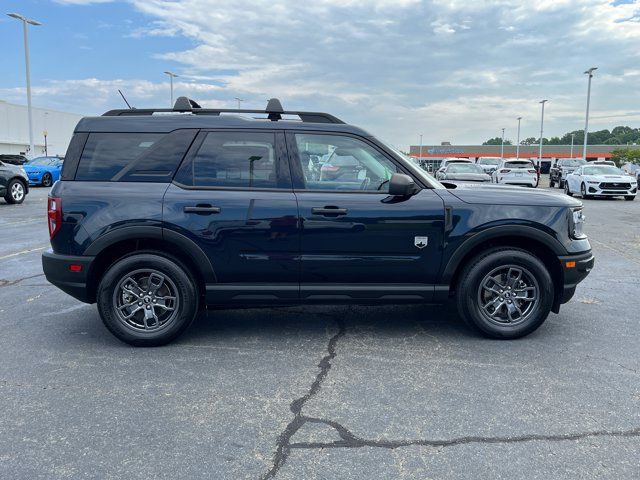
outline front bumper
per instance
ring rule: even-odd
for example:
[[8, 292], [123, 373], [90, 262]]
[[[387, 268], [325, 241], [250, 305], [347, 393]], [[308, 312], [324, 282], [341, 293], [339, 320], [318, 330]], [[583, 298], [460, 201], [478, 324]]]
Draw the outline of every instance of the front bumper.
[[574, 296], [577, 285], [584, 280], [593, 268], [595, 260], [591, 250], [577, 254], [562, 256], [558, 256], [563, 275], [563, 283], [554, 303], [553, 312], [557, 313], [561, 304], [567, 303]]
[[[47, 280], [54, 285], [73, 297], [85, 303], [94, 303], [95, 301], [88, 287], [88, 283], [89, 275], [92, 263], [95, 257], [62, 255], [55, 253], [50, 249], [43, 253], [42, 258], [43, 271]], [[80, 265], [80, 271], [71, 271], [71, 265]]]
[[587, 190], [587, 194], [595, 196], [635, 196], [637, 193], [637, 185], [632, 185], [628, 188], [608, 187], [604, 187], [599, 184], [596, 185], [592, 184], [588, 184]]

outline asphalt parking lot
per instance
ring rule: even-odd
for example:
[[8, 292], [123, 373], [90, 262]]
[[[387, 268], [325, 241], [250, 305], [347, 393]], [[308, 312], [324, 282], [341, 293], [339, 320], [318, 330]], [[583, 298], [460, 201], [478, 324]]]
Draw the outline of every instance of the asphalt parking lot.
[[637, 307], [640, 294], [640, 200], [585, 200], [586, 227], [596, 256], [596, 268], [578, 288], [575, 298], [532, 335], [514, 342], [482, 339], [462, 324], [452, 307], [303, 307], [223, 311], [201, 317], [183, 337], [165, 348], [135, 349], [119, 342], [101, 324], [95, 305], [83, 305], [45, 282], [39, 257], [48, 244], [46, 221], [46, 189], [34, 187], [22, 206], [0, 205], [0, 478], [161, 478], [344, 479], [391, 478], [638, 478], [640, 470], [640, 318]]

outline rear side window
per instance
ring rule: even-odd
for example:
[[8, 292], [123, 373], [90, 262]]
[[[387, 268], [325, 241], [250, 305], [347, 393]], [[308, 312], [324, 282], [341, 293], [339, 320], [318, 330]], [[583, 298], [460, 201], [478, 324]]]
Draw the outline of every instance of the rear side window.
[[186, 186], [212, 188], [210, 187], [229, 188], [291, 188], [290, 182], [279, 182], [279, 177], [285, 179], [285, 175], [279, 175], [279, 163], [276, 155], [275, 134], [264, 132], [208, 132], [197, 152], [190, 161], [184, 163], [176, 175], [176, 181]]
[[75, 179], [82, 181], [123, 181], [146, 182], [170, 182], [178, 166], [196, 135], [196, 130], [178, 130], [168, 134], [146, 133], [91, 133], [88, 137], [76, 173]]

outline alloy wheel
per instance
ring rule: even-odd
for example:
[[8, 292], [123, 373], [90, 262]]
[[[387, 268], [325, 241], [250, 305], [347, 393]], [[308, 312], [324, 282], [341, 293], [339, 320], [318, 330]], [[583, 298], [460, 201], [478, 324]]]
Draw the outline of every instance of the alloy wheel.
[[131, 329], [144, 332], [154, 332], [165, 328], [176, 319], [179, 303], [178, 290], [173, 281], [166, 275], [154, 269], [140, 269], [125, 275], [118, 283], [113, 295], [113, 305], [118, 319], [122, 324]]
[[17, 202], [21, 201], [23, 199], [24, 195], [24, 186], [19, 182], [15, 182], [11, 187], [11, 195], [13, 200]]
[[531, 272], [522, 266], [514, 265], [506, 265], [495, 268], [484, 277], [480, 284], [477, 294], [477, 299], [480, 312], [489, 322], [502, 326], [508, 325], [510, 326], [517, 325], [524, 322], [531, 316], [540, 300], [540, 290], [537, 280]]

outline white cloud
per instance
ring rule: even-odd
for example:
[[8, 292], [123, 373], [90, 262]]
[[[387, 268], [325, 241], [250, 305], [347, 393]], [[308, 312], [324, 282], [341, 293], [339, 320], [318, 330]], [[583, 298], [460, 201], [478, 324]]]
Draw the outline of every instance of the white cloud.
[[[640, 110], [637, 92], [640, 31], [638, 23], [640, 8], [638, 1], [617, 5], [605, 0], [385, 0], [317, 0], [309, 3], [296, 0], [273, 0], [266, 2], [242, 0], [127, 0], [139, 12], [150, 18], [147, 25], [132, 26], [131, 37], [185, 37], [193, 43], [193, 47], [154, 52], [182, 77], [180, 89], [199, 100], [231, 106], [235, 95], [246, 99], [245, 105], [259, 107], [271, 96], [280, 96], [286, 108], [328, 110], [403, 146], [414, 141], [418, 132], [424, 133], [425, 143], [442, 141], [477, 142], [495, 135], [502, 126], [513, 129], [516, 115], [524, 115], [523, 136], [537, 136], [540, 98], [550, 99], [546, 112], [546, 132], [551, 136], [581, 127], [587, 78], [581, 73], [593, 64], [600, 67], [594, 80], [593, 95], [594, 128], [612, 127], [616, 121], [632, 121], [635, 117], [623, 117], [625, 109]], [[48, 94], [62, 103], [71, 102], [81, 92], [96, 110], [119, 100], [116, 87], [121, 84], [139, 103], [165, 102], [168, 85], [139, 81], [85, 79], [38, 86], [41, 98]], [[90, 4], [103, 0], [56, 0], [68, 4]]]

